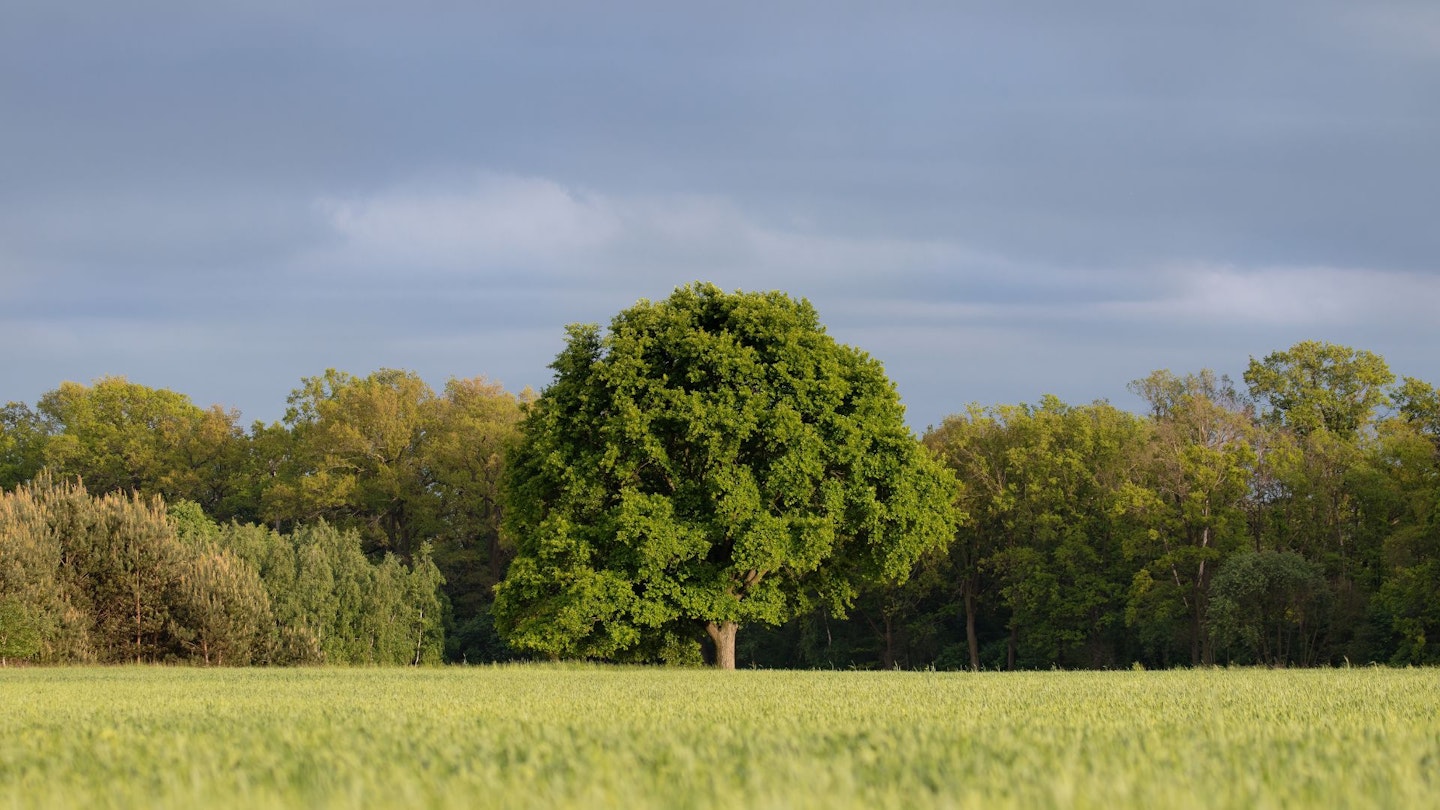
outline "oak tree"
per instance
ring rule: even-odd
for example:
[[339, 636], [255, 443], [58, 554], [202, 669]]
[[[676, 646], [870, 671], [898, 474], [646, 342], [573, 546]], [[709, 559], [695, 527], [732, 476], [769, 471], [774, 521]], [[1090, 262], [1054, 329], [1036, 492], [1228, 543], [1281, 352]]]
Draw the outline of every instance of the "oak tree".
[[509, 502], [506, 523], [518, 553], [496, 594], [496, 624], [512, 646], [558, 657], [680, 657], [702, 629], [714, 643], [716, 666], [733, 669], [736, 633], [743, 624], [779, 624], [820, 603], [843, 612], [864, 580], [903, 582], [918, 557], [952, 537], [956, 486], [953, 476], [923, 449], [903, 422], [903, 408], [879, 361], [828, 336], [811, 304], [779, 293], [726, 293], [712, 285], [694, 284], [659, 302], [642, 301], [614, 317], [606, 334], [596, 326], [574, 326], [553, 366], [555, 379], [530, 408], [507, 475]]

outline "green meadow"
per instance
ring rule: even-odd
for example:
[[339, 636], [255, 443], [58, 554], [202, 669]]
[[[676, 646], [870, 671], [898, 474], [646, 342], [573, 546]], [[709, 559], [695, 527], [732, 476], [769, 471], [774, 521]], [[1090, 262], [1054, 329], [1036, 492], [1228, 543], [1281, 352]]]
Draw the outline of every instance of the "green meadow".
[[0, 807], [850, 807], [1419, 807], [1440, 805], [1440, 671], [1430, 669], [1250, 670], [995, 673], [742, 671], [519, 665], [496, 667], [397, 669], [28, 668], [0, 670]]

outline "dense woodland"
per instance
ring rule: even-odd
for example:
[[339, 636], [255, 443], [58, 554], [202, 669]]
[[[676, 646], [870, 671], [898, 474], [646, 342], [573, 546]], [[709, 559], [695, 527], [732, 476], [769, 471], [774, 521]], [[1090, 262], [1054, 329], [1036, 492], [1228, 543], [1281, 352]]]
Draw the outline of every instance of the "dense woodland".
[[[1208, 371], [1179, 375], [1162, 370], [1129, 385], [1149, 406], [1140, 415], [1100, 402], [1075, 406], [1049, 396], [1034, 404], [970, 407], [926, 431], [920, 442], [957, 473], [962, 522], [949, 548], [924, 556], [904, 582], [861, 590], [844, 610], [825, 604], [779, 627], [750, 627], [737, 641], [740, 667], [1082, 668], [1250, 663], [1281, 665], [1440, 663], [1440, 390], [1428, 382], [1395, 376], [1382, 358], [1362, 350], [1308, 341], [1251, 362], [1241, 387]], [[11, 402], [0, 416], [0, 657], [37, 663], [163, 661], [227, 664], [481, 662], [515, 657], [495, 630], [490, 608], [515, 548], [504, 532], [505, 477], [531, 397], [480, 379], [452, 380], [438, 393], [412, 372], [385, 369], [361, 378], [332, 370], [301, 381], [281, 422], [243, 426], [238, 413], [115, 377], [61, 385], [33, 405]]]

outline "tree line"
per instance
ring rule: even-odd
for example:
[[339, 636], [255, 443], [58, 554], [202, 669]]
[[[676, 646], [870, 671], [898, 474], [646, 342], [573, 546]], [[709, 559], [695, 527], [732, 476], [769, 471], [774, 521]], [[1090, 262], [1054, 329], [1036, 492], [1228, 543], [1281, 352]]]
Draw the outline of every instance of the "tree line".
[[[1277, 665], [1440, 663], [1440, 390], [1423, 380], [1396, 377], [1373, 352], [1305, 341], [1250, 363], [1241, 386], [1208, 370], [1183, 375], [1160, 370], [1130, 385], [1149, 407], [1133, 414], [1105, 402], [972, 406], [922, 434], [865, 445], [849, 423], [814, 416], [871, 400], [830, 399], [824, 373], [774, 375], [776, 361], [793, 371], [799, 354], [735, 372], [793, 387], [820, 410], [714, 410], [796, 437], [786, 446], [763, 447], [770, 479], [684, 477], [668, 483], [655, 446], [618, 458], [598, 446], [571, 452], [592, 434], [583, 422], [568, 423], [565, 447], [537, 440], [531, 420], [607, 419], [610, 412], [546, 404], [584, 389], [514, 394], [485, 379], [452, 380], [438, 393], [410, 371], [382, 370], [361, 378], [333, 370], [300, 382], [281, 421], [242, 427], [237, 413], [114, 377], [57, 387], [33, 406], [11, 402], [0, 414], [0, 654], [43, 662], [191, 660], [212, 663], [487, 661], [537, 653], [553, 624], [526, 622], [548, 609], [538, 565], [564, 535], [533, 508], [539, 470], [567, 453], [636, 485], [614, 508], [635, 526], [656, 526], [661, 486], [694, 504], [711, 491], [727, 493], [709, 510], [743, 515], [757, 538], [777, 526], [835, 549], [866, 578], [761, 579], [762, 563], [739, 568], [702, 554], [680, 600], [739, 600], [746, 587], [763, 596], [742, 606], [756, 625], [730, 640], [738, 666], [964, 668], [1072, 668], [1250, 663]], [[882, 508], [873, 498], [898, 487], [870, 462], [909, 449], [953, 473], [954, 524], [943, 543], [919, 543], [889, 558], [833, 536], [887, 519], [909, 531], [925, 517]], [[604, 625], [613, 642], [650, 620], [662, 632], [644, 643], [606, 647], [603, 636], [567, 636], [561, 655], [695, 661], [705, 635], [679, 636], [655, 599], [666, 583], [631, 586], [629, 614]], [[870, 471], [863, 487], [785, 492], [786, 482], [841, 463]], [[702, 402], [692, 387], [651, 388], [634, 381], [613, 410], [670, 395], [669, 425]], [[697, 343], [672, 371], [701, 379], [717, 345]], [[737, 432], [730, 422], [713, 422], [693, 446], [718, 448]], [[837, 355], [851, 379], [884, 391], [866, 363]], [[518, 553], [526, 561], [498, 610], [495, 595]], [[608, 495], [551, 489], [546, 502]], [[808, 565], [799, 551], [776, 568]], [[810, 521], [828, 508], [839, 522]], [[646, 561], [626, 558], [637, 578]]]
[[[973, 408], [926, 432], [923, 441], [959, 472], [968, 516], [949, 551], [910, 593], [881, 598], [880, 611], [904, 605], [906, 639], [918, 648], [932, 631], [921, 616], [963, 620], [964, 648], [947, 652], [973, 667], [1109, 667], [1134, 662], [1162, 666], [1234, 662], [1279, 665], [1324, 665], [1350, 662], [1436, 663], [1440, 657], [1440, 390], [1415, 378], [1397, 379], [1379, 355], [1334, 344], [1303, 342], [1248, 363], [1244, 391], [1209, 370], [1181, 376], [1161, 370], [1129, 386], [1149, 404], [1149, 412], [1134, 416], [1102, 402], [1073, 407], [1048, 397], [1035, 406]], [[948, 655], [942, 640], [930, 644], [937, 658]]]
[[375, 564], [364, 555], [357, 533], [340, 531], [322, 521], [285, 535], [251, 524], [215, 524], [192, 501], [166, 505], [160, 499], [118, 492], [92, 496], [78, 480], [57, 481], [47, 472], [0, 495], [0, 661], [24, 659], [42, 663], [95, 663], [193, 661], [208, 665], [289, 664], [415, 664], [440, 661], [443, 611], [437, 588], [440, 577], [425, 545], [410, 567], [388, 554]]
[[[220, 654], [226, 663], [328, 663], [492, 660], [508, 654], [491, 627], [487, 609], [508, 558], [499, 533], [501, 471], [525, 400], [484, 379], [452, 380], [438, 395], [414, 373], [383, 369], [363, 378], [330, 369], [293, 390], [283, 421], [241, 428], [237, 411], [197, 407], [187, 396], [109, 376], [88, 385], [66, 382], [33, 405], [11, 402], [0, 413], [0, 485], [6, 492], [0, 517], [0, 604], [6, 630], [22, 627], [44, 643], [17, 645], [42, 661], [214, 660], [184, 640], [192, 632], [182, 597], [213, 579], [212, 560], [221, 559], [242, 584], [215, 582], [215, 599], [226, 605], [224, 589], [240, 588], [260, 607], [235, 622], [254, 626], [255, 639]], [[105, 542], [160, 559], [131, 591], [145, 591], [134, 638], [127, 647], [105, 628], [113, 611], [101, 597], [110, 579], [90, 577], [75, 550], [94, 546], [90, 527], [107, 524], [96, 516], [77, 523], [68, 516], [132, 514], [148, 515], [106, 528]], [[144, 566], [109, 546], [102, 556], [113, 569], [133, 572]]]

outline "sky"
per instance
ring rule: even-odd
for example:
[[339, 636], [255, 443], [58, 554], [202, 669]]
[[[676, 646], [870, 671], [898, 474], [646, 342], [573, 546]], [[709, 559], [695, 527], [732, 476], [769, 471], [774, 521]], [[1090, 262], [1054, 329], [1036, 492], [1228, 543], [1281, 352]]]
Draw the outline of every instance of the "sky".
[[567, 323], [606, 323], [621, 309], [700, 279], [731, 290], [779, 290], [811, 300], [832, 335], [884, 362], [917, 431], [973, 404], [1105, 400], [1136, 409], [1126, 384], [1157, 369], [1241, 374], [1250, 360], [1310, 339], [1379, 352], [1397, 373], [1440, 383], [1440, 3], [1395, 0], [995, 2], [412, 2], [0, 0], [0, 401], [34, 402], [61, 383], [117, 375], [241, 411], [243, 421], [280, 419], [290, 390], [331, 367], [362, 375], [383, 367], [413, 369], [439, 389], [448, 378], [484, 375], [513, 390], [545, 387]]

